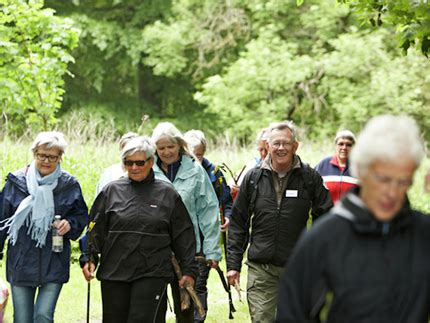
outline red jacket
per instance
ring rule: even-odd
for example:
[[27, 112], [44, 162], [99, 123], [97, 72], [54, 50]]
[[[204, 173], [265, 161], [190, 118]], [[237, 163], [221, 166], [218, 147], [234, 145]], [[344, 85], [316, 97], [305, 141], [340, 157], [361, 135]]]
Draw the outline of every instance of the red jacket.
[[346, 166], [342, 169], [339, 165], [338, 161], [335, 155], [331, 157], [327, 157], [322, 160], [316, 165], [315, 169], [322, 177], [325, 185], [329, 190], [334, 204], [338, 200], [349, 190], [354, 187], [358, 187], [358, 180], [351, 176], [349, 168], [349, 163], [347, 162]]

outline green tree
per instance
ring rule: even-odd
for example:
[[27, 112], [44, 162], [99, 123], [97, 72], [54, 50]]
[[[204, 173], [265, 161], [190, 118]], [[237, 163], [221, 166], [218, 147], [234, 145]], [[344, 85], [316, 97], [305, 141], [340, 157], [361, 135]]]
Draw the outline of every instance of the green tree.
[[394, 1], [390, 0], [339, 0], [338, 2], [350, 4], [355, 11], [360, 14], [363, 20], [370, 23], [374, 26], [380, 26], [387, 22], [397, 27], [398, 38], [402, 48], [406, 51], [413, 45], [416, 45], [426, 57], [428, 57], [430, 46], [430, 4], [428, 0], [398, 0]]
[[8, 131], [22, 132], [28, 128], [36, 130], [47, 129], [56, 123], [56, 113], [61, 107], [61, 103], [64, 92], [64, 82], [63, 77], [67, 72], [68, 63], [75, 62], [70, 52], [78, 44], [78, 31], [72, 27], [71, 19], [63, 19], [55, 16], [53, 9], [43, 9], [43, 1], [0, 0], [0, 98], [4, 128]]

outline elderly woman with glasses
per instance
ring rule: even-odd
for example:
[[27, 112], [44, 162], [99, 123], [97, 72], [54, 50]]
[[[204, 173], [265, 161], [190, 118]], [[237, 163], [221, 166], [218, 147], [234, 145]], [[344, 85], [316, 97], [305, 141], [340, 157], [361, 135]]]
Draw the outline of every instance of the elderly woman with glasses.
[[100, 265], [97, 271], [97, 277], [101, 282], [103, 309], [103, 323], [135, 322], [165, 322], [165, 314], [167, 309], [166, 286], [173, 278], [171, 259], [173, 251], [182, 267], [182, 280], [178, 283], [182, 286], [187, 282], [193, 286], [197, 270], [197, 265], [194, 259], [195, 245], [193, 226], [186, 208], [179, 195], [170, 184], [155, 178], [153, 169], [155, 148], [150, 139], [146, 137], [138, 137], [129, 141], [122, 150], [121, 156], [127, 175], [106, 185], [98, 195], [91, 209], [90, 216], [92, 229], [89, 233], [90, 241], [90, 262], [84, 265], [83, 272], [88, 281], [92, 278], [95, 266], [100, 255]]
[[322, 160], [316, 165], [315, 169], [322, 177], [325, 185], [329, 190], [333, 203], [337, 202], [348, 190], [358, 186], [358, 180], [350, 174], [349, 158], [352, 148], [356, 141], [355, 136], [350, 130], [342, 130], [336, 133], [334, 142], [335, 144], [335, 155], [327, 157]]
[[295, 248], [286, 268], [280, 286], [280, 296], [278, 302], [277, 322], [316, 322], [329, 294], [332, 298], [326, 308], [328, 322], [378, 322], [382, 323], [403, 322], [428, 322], [430, 311], [430, 260], [428, 256], [430, 243], [430, 217], [412, 208], [407, 194], [413, 182], [414, 175], [424, 156], [424, 147], [419, 128], [413, 119], [403, 116], [383, 115], [371, 119], [363, 129], [351, 154], [351, 165], [353, 173], [360, 181], [360, 186], [349, 191], [334, 207], [330, 212], [304, 233]]
[[[193, 256], [201, 252], [205, 257], [207, 265], [214, 268], [217, 266], [221, 258], [221, 249], [219, 244], [220, 234], [218, 200], [208, 176], [203, 168], [190, 151], [186, 142], [181, 132], [172, 124], [168, 122], [158, 123], [153, 132], [152, 138], [156, 145], [156, 157], [154, 165], [155, 177], [172, 184], [180, 195], [187, 209], [194, 227], [194, 231], [196, 243], [196, 248], [193, 253]], [[183, 311], [180, 310], [179, 291], [177, 282], [172, 282], [172, 292], [174, 301], [176, 318], [180, 322], [194, 322], [194, 317], [193, 308]], [[197, 277], [197, 284], [205, 277]], [[201, 235], [204, 238], [200, 240]]]
[[[79, 184], [75, 178], [61, 169], [61, 161], [67, 145], [62, 133], [56, 132], [42, 132], [36, 138], [31, 147], [34, 158], [30, 165], [13, 173], [8, 174], [3, 193], [1, 216], [3, 229], [0, 234], [0, 245], [2, 251], [5, 239], [9, 238], [7, 254], [6, 276], [11, 286], [14, 310], [14, 322], [52, 322], [56, 304], [63, 284], [68, 282], [71, 250], [70, 239], [77, 240], [88, 222], [88, 211]], [[61, 220], [55, 222], [56, 229], [63, 238], [63, 251], [57, 252], [53, 251], [53, 240], [52, 231], [54, 215], [61, 215]]]

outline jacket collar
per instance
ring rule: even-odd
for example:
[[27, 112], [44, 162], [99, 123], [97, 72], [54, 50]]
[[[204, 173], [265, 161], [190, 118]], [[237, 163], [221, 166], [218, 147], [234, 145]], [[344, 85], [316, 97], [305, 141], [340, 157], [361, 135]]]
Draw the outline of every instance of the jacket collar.
[[[177, 170], [176, 177], [174, 178], [185, 179], [196, 175], [197, 172], [194, 166], [195, 161], [191, 157], [186, 155], [182, 155], [181, 158], [181, 167]], [[159, 160], [158, 156], [155, 156], [156, 160], [153, 167], [155, 173], [160, 174], [166, 179], [164, 180], [168, 180], [168, 179], [165, 174], [159, 166]]]
[[154, 172], [153, 169], [150, 169], [150, 171], [148, 175], [141, 181], [135, 181], [127, 177], [129, 181], [132, 185], [146, 185], [151, 183], [154, 182], [155, 178]]
[[[330, 165], [331, 164], [339, 168], [340, 168], [340, 166], [337, 158], [336, 155], [333, 155], [330, 161]], [[346, 163], [344, 168], [345, 170], [349, 168], [349, 159], [347, 159]]]
[[400, 231], [408, 227], [412, 224], [412, 212], [410, 206], [409, 201], [407, 200], [397, 215], [388, 223], [384, 222], [378, 221], [366, 206], [359, 196], [359, 188], [353, 188], [338, 202], [332, 210], [332, 213], [344, 218], [351, 222], [353, 227], [356, 232], [364, 234], [385, 235]]

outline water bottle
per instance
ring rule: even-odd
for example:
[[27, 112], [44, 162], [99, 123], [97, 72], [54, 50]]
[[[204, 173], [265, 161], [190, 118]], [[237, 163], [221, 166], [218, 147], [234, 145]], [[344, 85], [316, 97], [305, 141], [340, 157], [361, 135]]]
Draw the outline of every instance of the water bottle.
[[61, 220], [61, 216], [59, 215], [55, 215], [52, 230], [52, 251], [54, 252], [61, 253], [63, 250], [63, 236], [60, 235], [57, 228], [58, 225], [60, 220]]

